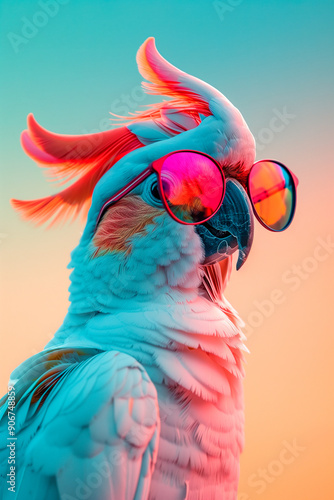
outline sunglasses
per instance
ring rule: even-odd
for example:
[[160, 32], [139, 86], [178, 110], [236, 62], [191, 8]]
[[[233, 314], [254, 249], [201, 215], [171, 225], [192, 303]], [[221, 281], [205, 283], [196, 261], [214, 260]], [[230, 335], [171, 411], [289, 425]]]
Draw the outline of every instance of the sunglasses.
[[[95, 231], [107, 209], [134, 189], [153, 173], [157, 174], [157, 193], [167, 213], [178, 223], [189, 225], [201, 224], [207, 221], [217, 213], [221, 206], [224, 198], [226, 187], [226, 182], [224, 174], [218, 163], [211, 157], [204, 153], [192, 150], [180, 150], [168, 154], [154, 162], [140, 174], [104, 203], [98, 215]], [[277, 232], [285, 230], [291, 223], [295, 212], [296, 204], [296, 190], [298, 183], [297, 177], [282, 163], [272, 160], [261, 160], [253, 164], [248, 175], [246, 188], [256, 217], [261, 224], [269, 230]]]

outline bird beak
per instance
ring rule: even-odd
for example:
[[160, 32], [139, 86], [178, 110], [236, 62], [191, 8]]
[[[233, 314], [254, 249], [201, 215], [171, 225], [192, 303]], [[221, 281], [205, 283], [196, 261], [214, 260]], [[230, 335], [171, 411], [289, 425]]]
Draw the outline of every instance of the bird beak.
[[252, 245], [254, 230], [254, 222], [251, 205], [247, 194], [245, 190], [239, 182], [234, 179], [227, 179], [226, 184], [226, 190], [223, 203], [219, 211], [208, 221], [200, 225], [196, 225], [196, 230], [203, 242], [205, 253], [204, 265], [220, 261], [233, 253], [238, 249], [239, 253], [236, 267], [238, 271], [246, 260], [250, 251]]

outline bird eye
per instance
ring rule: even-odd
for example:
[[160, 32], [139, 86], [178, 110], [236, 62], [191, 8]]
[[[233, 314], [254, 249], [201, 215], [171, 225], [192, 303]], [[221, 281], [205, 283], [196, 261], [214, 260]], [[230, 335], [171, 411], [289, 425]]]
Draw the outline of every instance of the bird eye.
[[151, 186], [151, 193], [153, 197], [157, 200], [161, 200], [160, 194], [159, 191], [157, 182], [154, 182]]

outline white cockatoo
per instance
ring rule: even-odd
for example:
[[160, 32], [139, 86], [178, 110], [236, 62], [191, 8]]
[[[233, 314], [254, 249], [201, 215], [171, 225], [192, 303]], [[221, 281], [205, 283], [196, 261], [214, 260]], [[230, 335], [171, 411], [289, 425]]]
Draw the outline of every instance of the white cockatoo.
[[[256, 157], [254, 140], [240, 112], [217, 90], [171, 65], [157, 52], [153, 38], [148, 38], [138, 51], [137, 60], [146, 91], [170, 98], [129, 117], [115, 128], [101, 133], [79, 136], [57, 135], [44, 130], [29, 114], [28, 129], [22, 133], [22, 148], [56, 180], [73, 182], [54, 196], [32, 201], [12, 200], [13, 206], [25, 217], [39, 223], [60, 220], [81, 212], [88, 218], [79, 244], [71, 256], [70, 306], [64, 322], [44, 350], [22, 363], [11, 375], [9, 396], [1, 400], [1, 498], [23, 500], [236, 500], [239, 472], [239, 455], [242, 450], [244, 418], [242, 389], [244, 338], [241, 320], [222, 294], [231, 272], [232, 253], [238, 249], [237, 269], [246, 261], [253, 240], [253, 212], [247, 189], [247, 177]], [[131, 182], [158, 160], [177, 151], [198, 152], [218, 165], [225, 177], [225, 197], [216, 214], [201, 224], [180, 223], [168, 213], [156, 172], [151, 172], [131, 189]], [[15, 461], [9, 465], [9, 452], [14, 449]], [[198, 178], [204, 190], [206, 180]], [[110, 202], [117, 192], [117, 201]]]

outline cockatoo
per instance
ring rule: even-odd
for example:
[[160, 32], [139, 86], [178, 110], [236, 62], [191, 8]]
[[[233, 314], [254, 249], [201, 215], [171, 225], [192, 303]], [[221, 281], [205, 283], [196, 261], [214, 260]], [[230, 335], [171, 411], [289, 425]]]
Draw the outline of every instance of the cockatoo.
[[[87, 220], [80, 242], [71, 255], [70, 306], [64, 322], [44, 349], [21, 364], [11, 375], [9, 396], [2, 399], [1, 498], [24, 500], [72, 500], [76, 499], [121, 500], [235, 500], [237, 496], [240, 454], [243, 448], [244, 419], [242, 386], [244, 339], [242, 321], [223, 295], [231, 270], [233, 252], [238, 251], [237, 269], [245, 262], [253, 241], [253, 215], [246, 184], [255, 156], [254, 139], [240, 112], [215, 88], [173, 66], [158, 53], [153, 38], [148, 38], [136, 54], [139, 71], [148, 82], [143, 84], [148, 93], [163, 95], [169, 98], [127, 118], [111, 130], [89, 135], [69, 136], [50, 133], [39, 125], [32, 115], [28, 115], [28, 129], [22, 133], [22, 147], [54, 180], [73, 183], [53, 196], [31, 201], [12, 200], [13, 206], [25, 217], [39, 223], [68, 219], [82, 213]], [[155, 171], [124, 195], [124, 187], [156, 161], [176, 151], [197, 151], [213, 159], [221, 169], [226, 180], [224, 201], [215, 215], [201, 224], [182, 224], [170, 216], [162, 202]], [[114, 203], [107, 202], [113, 195], [121, 192], [122, 197]], [[8, 463], [11, 449], [16, 450], [14, 462]]]

